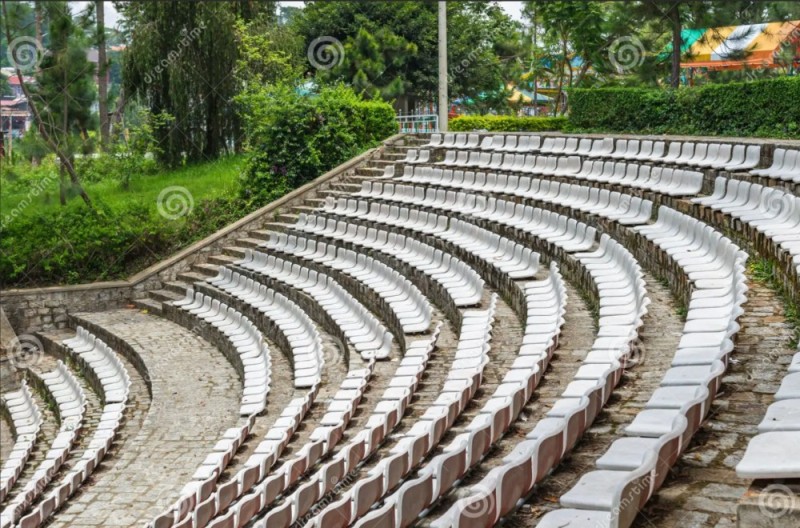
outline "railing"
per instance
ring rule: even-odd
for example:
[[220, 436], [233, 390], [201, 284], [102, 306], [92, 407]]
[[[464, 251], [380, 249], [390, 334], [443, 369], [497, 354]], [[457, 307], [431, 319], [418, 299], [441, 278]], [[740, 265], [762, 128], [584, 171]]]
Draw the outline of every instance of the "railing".
[[415, 115], [398, 115], [397, 119], [400, 133], [433, 133], [438, 132], [438, 116], [434, 114], [419, 114]]

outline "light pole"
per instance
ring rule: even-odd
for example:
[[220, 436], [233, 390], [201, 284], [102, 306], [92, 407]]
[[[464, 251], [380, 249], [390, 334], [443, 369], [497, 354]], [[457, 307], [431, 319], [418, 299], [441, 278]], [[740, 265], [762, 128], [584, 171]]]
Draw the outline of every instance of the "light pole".
[[438, 123], [440, 132], [447, 132], [448, 128], [448, 83], [447, 60], [447, 25], [446, 2], [442, 0], [438, 1], [438, 66], [439, 70], [438, 87]]

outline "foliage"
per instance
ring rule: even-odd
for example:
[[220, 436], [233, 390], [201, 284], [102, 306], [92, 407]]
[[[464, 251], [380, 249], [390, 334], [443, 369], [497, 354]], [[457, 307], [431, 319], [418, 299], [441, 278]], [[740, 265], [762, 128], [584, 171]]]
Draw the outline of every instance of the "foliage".
[[484, 116], [466, 116], [458, 117], [449, 121], [449, 130], [458, 132], [478, 130], [520, 132], [561, 131], [567, 123], [567, 117], [523, 117], [486, 115]]
[[238, 55], [234, 75], [240, 86], [240, 92], [257, 91], [268, 85], [294, 82], [302, 77], [302, 62], [305, 58], [300, 37], [288, 28], [268, 19], [259, 18], [250, 22], [240, 20], [236, 21], [235, 31], [238, 49]]
[[575, 130], [638, 133], [656, 133], [745, 136], [800, 137], [800, 105], [795, 104], [800, 98], [800, 77], [790, 77], [743, 83], [733, 83], [675, 90], [664, 90], [621, 88], [593, 89], [575, 89], [570, 92], [570, 127]]
[[[555, 103], [560, 104], [564, 86], [579, 85], [589, 68], [599, 61], [602, 46], [601, 5], [595, 2], [551, 1], [549, 2], [526, 2], [525, 13], [527, 17], [541, 23], [543, 34], [543, 42], [546, 47], [545, 60], [550, 63], [556, 79], [558, 90]], [[581, 66], [576, 75], [573, 66], [574, 58], [580, 58]]]
[[[400, 104], [416, 99], [430, 101], [436, 93], [438, 74], [437, 2], [335, 2], [313, 1], [294, 17], [292, 24], [304, 39], [307, 49], [319, 37], [333, 37], [341, 42], [354, 44], [362, 30], [376, 39], [378, 43], [391, 42], [391, 46], [381, 49], [382, 57], [373, 59], [387, 68], [377, 77], [369, 77], [368, 68], [361, 68], [367, 75], [367, 81], [380, 88], [394, 83], [393, 88], [404, 87], [402, 95], [392, 91], [390, 97], [398, 97]], [[466, 98], [477, 99], [479, 95], [500, 90], [505, 80], [503, 75], [508, 41], [519, 37], [519, 26], [495, 2], [475, 2], [453, 1], [447, 3], [448, 27], [448, 59], [451, 66], [449, 88], [451, 99]], [[352, 82], [354, 72], [350, 66], [334, 72], [333, 80]], [[416, 47], [416, 53], [397, 54], [397, 49], [407, 49], [412, 45]], [[323, 78], [330, 79], [330, 75], [324, 73]], [[356, 65], [364, 60], [355, 59]]]
[[318, 94], [304, 95], [289, 86], [277, 86], [257, 92], [252, 92], [238, 98], [244, 109], [245, 125], [252, 153], [244, 173], [242, 194], [251, 204], [262, 205], [308, 182], [366, 149], [374, 146], [397, 131], [394, 111], [390, 105], [380, 102], [363, 100], [350, 89], [342, 86], [323, 87]]
[[[60, 208], [53, 196], [57, 192], [57, 169], [49, 156], [39, 167], [18, 164], [10, 171], [3, 171], [2, 220], [0, 224], [0, 273], [6, 285], [18, 287], [49, 284], [77, 283], [125, 277], [168, 256], [183, 247], [214, 232], [250, 212], [251, 208], [236, 196], [236, 187], [241, 158], [224, 158], [214, 162], [148, 176], [135, 175], [128, 190], [121, 189], [117, 181], [109, 178], [96, 183], [88, 183], [87, 188], [96, 198], [97, 210], [89, 211], [76, 201]], [[187, 215], [176, 220], [168, 220], [158, 214], [157, 198], [163, 189], [172, 185], [185, 186], [194, 198], [194, 206]], [[9, 177], [18, 179], [20, 183], [8, 190]]]
[[11, 226], [0, 229], [0, 273], [9, 285], [20, 286], [51, 283], [76, 283], [124, 277], [171, 254], [180, 248], [208, 235], [247, 213], [243, 203], [231, 197], [200, 201], [182, 222], [165, 222], [163, 218], [153, 216], [146, 204], [135, 201], [114, 209], [97, 200], [98, 206], [95, 213], [72, 205], [63, 208], [49, 209], [19, 218]]
[[[51, 21], [49, 29], [50, 46], [41, 63], [41, 67], [36, 76], [36, 84], [31, 87], [32, 102], [38, 106], [42, 121], [42, 125], [51, 136], [59, 138], [59, 142], [67, 147], [67, 151], [70, 155], [76, 150], [71, 144], [86, 143], [88, 130], [94, 128], [95, 124], [91, 111], [91, 106], [96, 97], [94, 78], [95, 68], [86, 57], [88, 42], [84, 29], [71, 17], [66, 2], [46, 3], [45, 8]], [[79, 134], [83, 141], [77, 140]]]
[[[362, 26], [355, 36], [350, 36], [344, 44], [344, 51], [341, 64], [333, 69], [321, 72], [323, 78], [335, 79], [340, 78], [347, 80], [353, 87], [356, 92], [369, 99], [391, 100], [405, 93], [409, 87], [409, 83], [396, 69], [408, 58], [417, 54], [417, 45], [407, 41], [386, 28], [380, 28], [373, 34]], [[396, 75], [387, 74], [387, 70]]]
[[37, 163], [45, 157], [50, 151], [47, 145], [33, 126], [25, 135], [14, 143], [14, 159], [23, 159], [32, 162]]
[[237, 118], [231, 101], [237, 90], [236, 78], [230, 73], [237, 59], [235, 24], [237, 16], [254, 17], [265, 11], [267, 17], [275, 6], [270, 2], [195, 2], [186, 0], [171, 2], [132, 2], [119, 5], [125, 18], [128, 31], [133, 37], [125, 54], [123, 73], [126, 93], [139, 95], [155, 115], [164, 112], [176, 117], [174, 125], [158, 127], [155, 133], [164, 150], [160, 158], [169, 165], [177, 165], [185, 158], [191, 161], [213, 158], [230, 149], [239, 139]]

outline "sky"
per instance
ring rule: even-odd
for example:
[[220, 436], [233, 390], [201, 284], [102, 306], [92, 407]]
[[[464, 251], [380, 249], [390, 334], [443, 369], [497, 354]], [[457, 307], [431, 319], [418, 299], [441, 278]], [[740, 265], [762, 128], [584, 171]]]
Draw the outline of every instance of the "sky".
[[[499, 3], [510, 16], [516, 20], [521, 20], [521, 12], [523, 5], [523, 1], [500, 1]], [[112, 2], [105, 2], [105, 21], [107, 26], [111, 27], [115, 27], [120, 18], [113, 5]], [[86, 8], [88, 1], [77, 1], [69, 3], [72, 7], [73, 13]], [[305, 2], [301, 1], [282, 1], [281, 4], [302, 7]]]

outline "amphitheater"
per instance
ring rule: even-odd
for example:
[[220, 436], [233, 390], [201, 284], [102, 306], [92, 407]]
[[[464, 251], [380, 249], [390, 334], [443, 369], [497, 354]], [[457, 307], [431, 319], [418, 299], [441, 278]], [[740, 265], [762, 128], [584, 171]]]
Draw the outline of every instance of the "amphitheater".
[[5, 343], [2, 386], [0, 526], [149, 527], [491, 527], [800, 527], [800, 357], [791, 312], [800, 291], [800, 142], [713, 138], [460, 133], [396, 136], [281, 199], [126, 281], [2, 292]]

